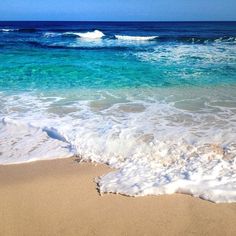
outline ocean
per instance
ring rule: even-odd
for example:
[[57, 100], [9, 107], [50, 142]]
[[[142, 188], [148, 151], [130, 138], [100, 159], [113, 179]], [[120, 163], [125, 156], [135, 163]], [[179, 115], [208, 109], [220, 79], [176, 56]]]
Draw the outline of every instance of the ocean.
[[130, 196], [137, 196], [184, 193], [215, 202], [236, 202], [236, 22], [0, 22], [0, 164], [15, 164], [33, 161], [70, 157], [76, 156], [79, 160], [83, 160], [107, 164], [117, 170], [98, 178], [98, 184], [101, 192], [119, 193]]

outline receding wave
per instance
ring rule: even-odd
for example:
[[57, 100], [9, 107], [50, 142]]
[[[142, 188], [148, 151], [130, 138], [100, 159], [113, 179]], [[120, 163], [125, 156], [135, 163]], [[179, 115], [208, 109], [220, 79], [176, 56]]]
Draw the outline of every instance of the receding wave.
[[[96, 93], [96, 96], [85, 101], [74, 97], [69, 106], [66, 97], [50, 97], [34, 94], [8, 95], [0, 100], [6, 110], [16, 110], [25, 112], [16, 116], [6, 112], [0, 121], [0, 147], [2, 153], [0, 163], [5, 164], [18, 163], [38, 160], [59, 158], [77, 155], [84, 159], [100, 163], [106, 163], [117, 170], [101, 177], [99, 181], [100, 191], [118, 193], [134, 196], [169, 194], [177, 192], [186, 193], [216, 202], [236, 202], [236, 171], [235, 117], [234, 88], [225, 89], [219, 88], [209, 95], [209, 89], [193, 89], [189, 91], [184, 89], [164, 90], [160, 89], [148, 90], [111, 91]], [[127, 96], [131, 100], [120, 103], [122, 97], [124, 100]], [[172, 93], [172, 97], [168, 102], [165, 98]], [[81, 92], [84, 99], [88, 91]], [[206, 98], [199, 103], [199, 96]], [[160, 95], [167, 101], [158, 100]], [[228, 121], [222, 123], [222, 119]], [[71, 97], [70, 92], [67, 96]]]
[[157, 36], [133, 36], [119, 35], [115, 35], [115, 38], [120, 40], [124, 40], [133, 41], [131, 40], [140, 41], [153, 40], [159, 37]]

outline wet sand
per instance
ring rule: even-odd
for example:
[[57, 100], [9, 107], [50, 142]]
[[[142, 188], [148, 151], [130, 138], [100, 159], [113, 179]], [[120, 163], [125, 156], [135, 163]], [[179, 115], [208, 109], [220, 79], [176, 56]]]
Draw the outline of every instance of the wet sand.
[[96, 189], [95, 178], [108, 172], [111, 171], [106, 165], [94, 165], [90, 163], [79, 163], [72, 159], [60, 159], [62, 160], [43, 161], [17, 165], [0, 166], [0, 236], [6, 236], [15, 235], [19, 236], [24, 235], [61, 235], [65, 236], [74, 235], [169, 235], [236, 235], [236, 203], [230, 204], [216, 204], [189, 196], [180, 194], [165, 196], [152, 196], [135, 198], [112, 194], [106, 194], [101, 197]]

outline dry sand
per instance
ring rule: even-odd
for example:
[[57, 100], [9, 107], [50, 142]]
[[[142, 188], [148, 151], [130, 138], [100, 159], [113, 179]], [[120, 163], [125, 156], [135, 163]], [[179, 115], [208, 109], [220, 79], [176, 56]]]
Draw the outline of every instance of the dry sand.
[[61, 235], [65, 236], [76, 235], [175, 235], [236, 235], [236, 204], [216, 204], [188, 196], [179, 194], [167, 196], [155, 196], [134, 198], [111, 194], [107, 194], [101, 197], [96, 190], [96, 186], [94, 178], [110, 171], [108, 167], [101, 165], [96, 166], [88, 163], [79, 164], [74, 159], [65, 159], [61, 160], [44, 161], [18, 165], [0, 166], [0, 236], [23, 235]]

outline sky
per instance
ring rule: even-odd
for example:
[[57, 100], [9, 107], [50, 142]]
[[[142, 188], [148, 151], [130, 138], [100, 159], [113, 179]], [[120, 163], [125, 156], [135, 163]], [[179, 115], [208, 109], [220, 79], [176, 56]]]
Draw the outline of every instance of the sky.
[[0, 20], [51, 20], [94, 21], [208, 21], [206, 20], [213, 21], [236, 20], [236, 0], [0, 0]]

